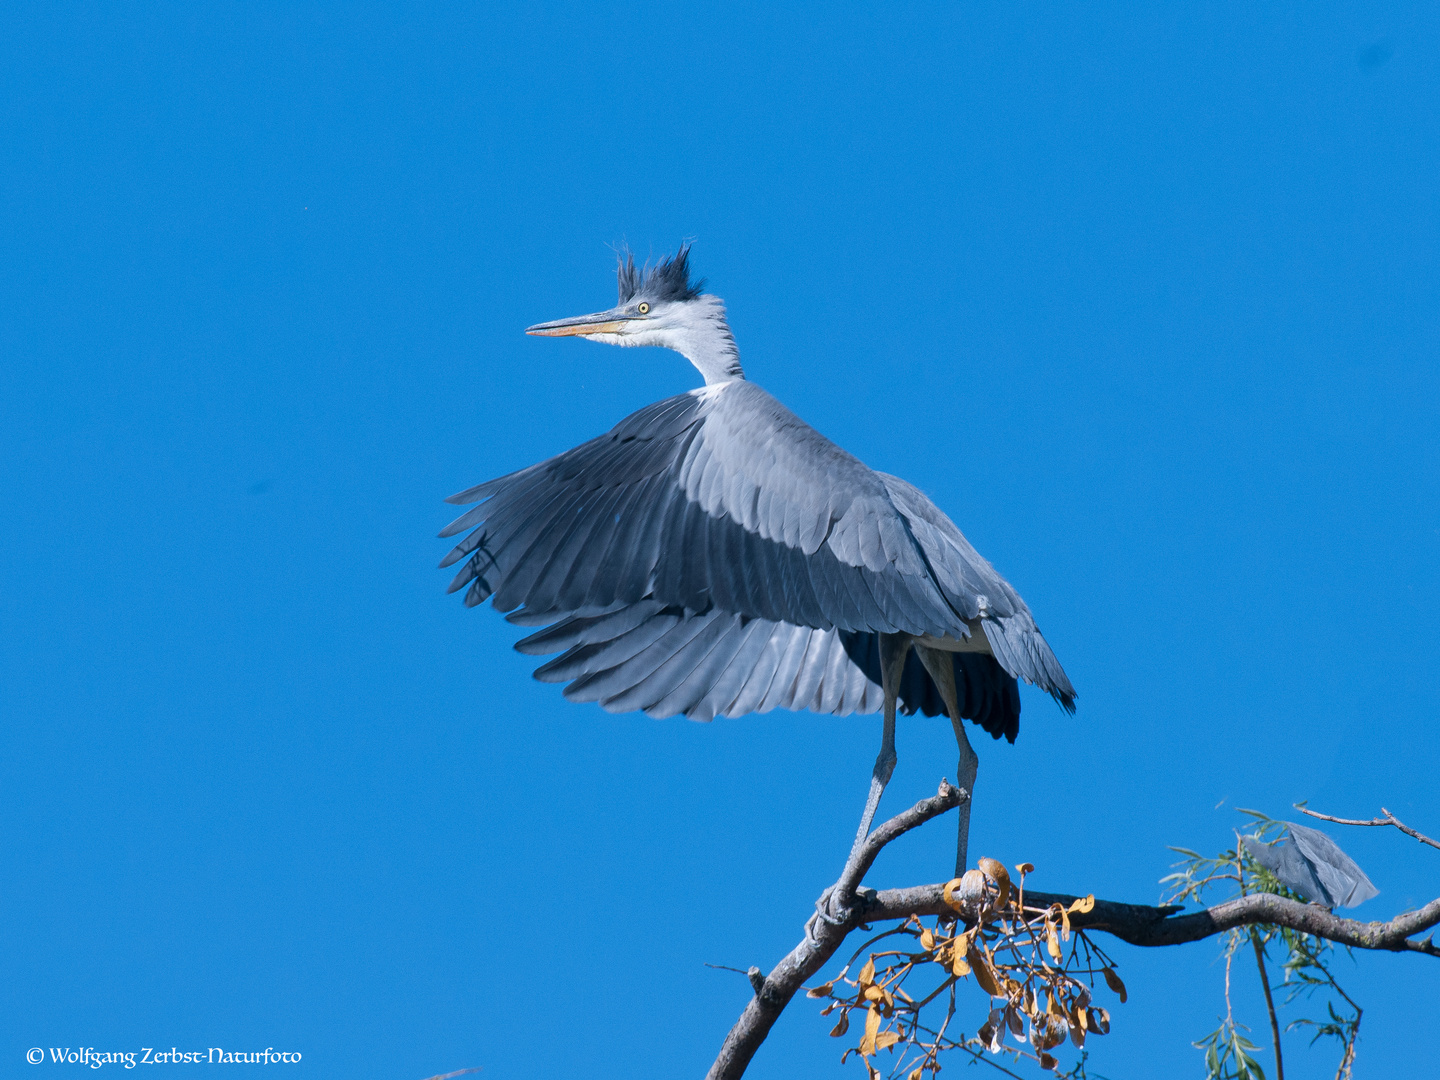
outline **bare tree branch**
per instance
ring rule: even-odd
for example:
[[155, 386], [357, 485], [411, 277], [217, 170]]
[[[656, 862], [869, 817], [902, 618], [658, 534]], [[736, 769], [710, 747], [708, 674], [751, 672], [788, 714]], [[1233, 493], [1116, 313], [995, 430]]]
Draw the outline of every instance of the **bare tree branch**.
[[727, 1036], [708, 1074], [708, 1080], [739, 1080], [753, 1056], [790, 1000], [808, 978], [826, 963], [852, 930], [861, 926], [870, 912], [869, 893], [863, 900], [858, 893], [859, 883], [885, 845], [912, 829], [959, 805], [969, 794], [942, 780], [938, 793], [876, 827], [848, 861], [835, 885], [822, 896], [816, 913], [807, 924], [804, 939], [770, 972]]
[[1404, 833], [1430, 846], [1440, 849], [1440, 843], [1404, 824], [1382, 806], [1383, 817], [1365, 820], [1357, 819], [1347, 819], [1328, 815], [1311, 810], [1297, 803], [1295, 807], [1303, 813], [1315, 818], [1345, 825], [1374, 827], [1375, 826], [1394, 826]]
[[1254, 950], [1270, 1023], [1276, 1066], [1277, 1080], [1284, 1080], [1284, 1071], [1280, 1031], [1271, 988], [1265, 964], [1265, 950], [1257, 931], [1252, 927], [1248, 933]]
[[[1440, 899], [1386, 922], [1361, 922], [1340, 917], [1319, 905], [1302, 903], [1272, 894], [1250, 894], [1190, 914], [1177, 914], [1179, 907], [1152, 907], [1097, 900], [1091, 913], [1070, 915], [1073, 927], [1106, 932], [1140, 948], [1176, 945], [1200, 940], [1237, 927], [1261, 924], [1282, 926], [1352, 947], [1377, 950], [1411, 951], [1440, 957], [1440, 948], [1431, 941], [1408, 940], [1415, 935], [1440, 924]], [[954, 914], [943, 898], [943, 883], [912, 888], [880, 891], [865, 910], [866, 919], [876, 921], [928, 915]], [[1050, 894], [1026, 889], [1027, 905], [1069, 904], [1078, 898], [1070, 894]]]

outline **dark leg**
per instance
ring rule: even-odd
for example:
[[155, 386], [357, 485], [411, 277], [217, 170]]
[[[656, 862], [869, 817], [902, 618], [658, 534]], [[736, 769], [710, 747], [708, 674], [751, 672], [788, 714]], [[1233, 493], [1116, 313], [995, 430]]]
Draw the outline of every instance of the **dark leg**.
[[852, 850], [852, 856], [868, 835], [883, 792], [891, 777], [897, 760], [895, 748], [895, 719], [899, 685], [912, 638], [904, 634], [880, 634], [879, 646], [883, 696], [883, 723], [882, 746], [874, 766], [869, 794]]
[[[953, 661], [949, 653], [917, 645], [917, 654], [939, 689], [952, 723], [960, 754], [957, 770], [957, 785], [971, 797], [978, 770], [978, 758], [968, 740], [958, 708], [958, 697], [954, 679]], [[968, 867], [968, 832], [972, 802], [972, 798], [968, 798], [958, 806], [959, 822], [955, 877], [961, 877]]]

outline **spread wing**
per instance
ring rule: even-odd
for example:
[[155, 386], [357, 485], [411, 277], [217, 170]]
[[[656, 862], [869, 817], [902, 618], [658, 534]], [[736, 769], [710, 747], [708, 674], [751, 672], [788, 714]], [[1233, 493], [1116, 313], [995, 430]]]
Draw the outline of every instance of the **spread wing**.
[[[518, 650], [529, 655], [563, 654], [535, 671], [540, 681], [569, 683], [564, 692], [570, 700], [598, 703], [611, 712], [642, 710], [657, 718], [680, 714], [699, 720], [786, 708], [841, 715], [878, 712], [883, 702], [877, 634], [819, 629], [751, 618], [713, 608], [700, 614], [646, 600], [604, 615], [569, 617], [516, 643]], [[1016, 683], [991, 656], [973, 652], [952, 654], [962, 715], [975, 721], [996, 738], [1017, 736], [1020, 705]], [[913, 651], [901, 680], [898, 704], [904, 713], [944, 714], [944, 701]]]
[[610, 615], [645, 601], [695, 616], [712, 612], [805, 630], [851, 634], [906, 633], [964, 640], [980, 625], [1003, 671], [1038, 684], [1068, 706], [1074, 693], [1020, 598], [930, 501], [905, 482], [874, 472], [804, 423], [761, 388], [740, 380], [673, 397], [638, 410], [607, 434], [539, 464], [463, 492], [451, 502], [480, 503], [441, 532], [444, 537], [470, 531], [441, 565], [464, 561], [450, 589], [467, 588], [466, 604], [492, 602], [531, 624]]

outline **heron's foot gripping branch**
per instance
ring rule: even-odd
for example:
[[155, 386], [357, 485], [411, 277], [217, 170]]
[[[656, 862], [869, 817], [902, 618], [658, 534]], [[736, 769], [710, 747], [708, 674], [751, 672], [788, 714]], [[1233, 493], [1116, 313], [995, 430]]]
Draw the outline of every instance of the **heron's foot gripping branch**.
[[864, 888], [860, 884], [883, 848], [896, 838], [937, 815], [968, 802], [968, 793], [942, 779], [937, 794], [878, 826], [855, 845], [838, 880], [824, 891], [816, 903], [816, 912], [806, 924], [806, 940], [816, 941], [817, 924], [823, 923], [835, 929], [861, 927], [867, 922], [867, 914], [875, 905], [878, 894], [875, 890]]
[[864, 926], [866, 911], [875, 901], [878, 894], [875, 890], [859, 886], [848, 898], [834, 885], [825, 890], [815, 904], [815, 913], [806, 924], [805, 931], [807, 939], [816, 942], [816, 924], [821, 921], [833, 927]]

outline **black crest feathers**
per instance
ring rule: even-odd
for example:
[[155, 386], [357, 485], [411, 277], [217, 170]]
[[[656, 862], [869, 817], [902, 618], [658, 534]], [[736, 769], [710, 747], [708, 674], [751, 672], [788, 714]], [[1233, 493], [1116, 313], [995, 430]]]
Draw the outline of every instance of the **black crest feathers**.
[[637, 267], [632, 253], [627, 248], [621, 254], [617, 271], [619, 305], [623, 305], [640, 296], [658, 302], [687, 301], [700, 296], [705, 283], [703, 279], [692, 283], [689, 277], [688, 259], [691, 245], [684, 243], [675, 256], [666, 259], [654, 266]]

